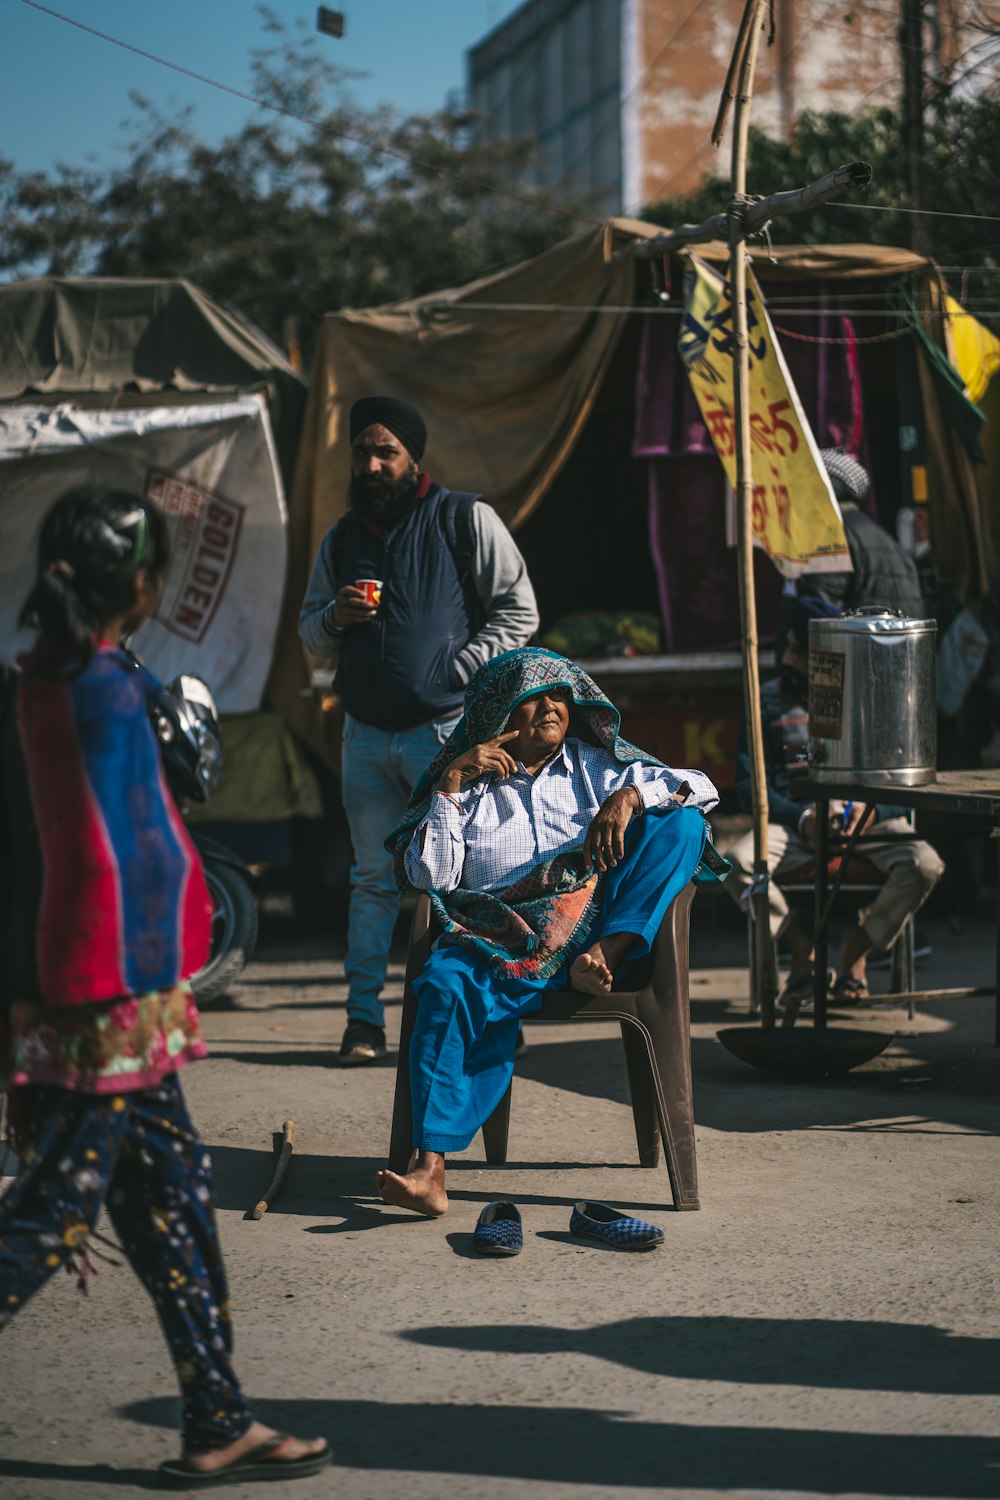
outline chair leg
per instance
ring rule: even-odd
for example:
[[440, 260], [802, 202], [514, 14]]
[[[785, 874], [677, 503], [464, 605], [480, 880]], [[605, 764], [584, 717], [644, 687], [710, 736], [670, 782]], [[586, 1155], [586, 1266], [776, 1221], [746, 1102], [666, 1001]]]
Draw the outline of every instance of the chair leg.
[[510, 1085], [496, 1108], [483, 1125], [482, 1131], [486, 1161], [492, 1165], [504, 1165], [507, 1160], [508, 1140], [512, 1085]]
[[671, 1063], [667, 1077], [660, 1080], [663, 1104], [663, 1114], [660, 1122], [666, 1160], [676, 1211], [697, 1210], [700, 1206], [698, 1189], [689, 1034], [687, 1026], [681, 1027], [668, 1017], [666, 1028], [671, 1037], [667, 1044]]
[[390, 1170], [399, 1173], [406, 1173], [413, 1150], [413, 1126], [411, 1085], [409, 1061], [411, 1041], [418, 1009], [418, 1002], [412, 986], [409, 970], [405, 978], [392, 1119], [388, 1164]]
[[407, 1171], [413, 1147], [412, 1102], [409, 1067], [409, 1050], [417, 1007], [416, 999], [407, 983], [404, 993], [400, 1037], [397, 1060], [396, 1080], [388, 1158], [388, 1169], [397, 1173], [403, 1173]]
[[757, 958], [753, 924], [748, 913], [746, 922], [748, 951], [749, 996], [748, 1007], [748, 1014], [754, 1016], [760, 1014], [760, 1007], [758, 1002], [759, 988], [756, 978]]
[[[908, 918], [891, 949], [890, 968], [890, 992], [895, 993], [910, 993], [916, 989], [914, 924], [912, 918]], [[915, 1002], [911, 1000], [908, 1004], [908, 1017], [913, 1020], [915, 1012]]]
[[648, 1050], [644, 1036], [633, 1024], [622, 1021], [621, 1030], [640, 1165], [645, 1168], [657, 1168], [660, 1154], [660, 1137], [656, 1096]]

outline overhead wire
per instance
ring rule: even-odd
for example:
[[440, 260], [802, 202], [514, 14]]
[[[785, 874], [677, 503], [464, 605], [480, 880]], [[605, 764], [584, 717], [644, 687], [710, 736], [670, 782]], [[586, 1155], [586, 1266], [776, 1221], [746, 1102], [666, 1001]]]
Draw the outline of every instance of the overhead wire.
[[[429, 162], [365, 135], [343, 130], [331, 130], [335, 137], [417, 167], [429, 173], [439, 175], [525, 206], [597, 227], [603, 222], [578, 210], [565, 208], [546, 200]], [[319, 122], [296, 111], [215, 79], [66, 15], [36, 0], [20, 0], [28, 7], [160, 66], [212, 88], [308, 126], [315, 127]], [[1000, 223], [1000, 216], [863, 203], [835, 202], [828, 206], [855, 209]], [[700, 9], [705, 0], [698, 0], [633, 87], [638, 88], [674, 39]], [[662, 193], [676, 177], [702, 153], [702, 147], [657, 190]], [[817, 0], [829, 9], [840, 0]], [[808, 32], [793, 45], [800, 46]]]
[[[555, 215], [599, 227], [604, 221], [574, 209], [565, 208], [543, 199], [429, 162], [369, 136], [340, 129], [329, 129], [333, 136], [385, 156], [391, 157], [430, 173], [449, 178], [463, 185], [479, 188], [493, 196], [507, 199]], [[37, 0], [20, 0], [27, 6], [115, 46], [195, 81], [279, 115], [314, 128], [321, 123], [290, 108], [261, 98], [247, 91], [225, 83], [63, 14]]]

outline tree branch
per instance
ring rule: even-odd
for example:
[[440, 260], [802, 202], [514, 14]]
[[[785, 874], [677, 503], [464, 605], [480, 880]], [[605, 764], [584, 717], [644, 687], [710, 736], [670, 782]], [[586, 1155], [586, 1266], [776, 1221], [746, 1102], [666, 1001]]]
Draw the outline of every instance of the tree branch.
[[[747, 205], [743, 216], [744, 238], [759, 231], [773, 218], [808, 211], [817, 205], [838, 196], [844, 189], [865, 186], [871, 181], [872, 169], [868, 163], [856, 161], [842, 166], [801, 188], [776, 193]], [[683, 225], [673, 231], [636, 244], [632, 252], [639, 259], [656, 258], [687, 245], [725, 239], [728, 233], [729, 215], [721, 212], [697, 225]]]

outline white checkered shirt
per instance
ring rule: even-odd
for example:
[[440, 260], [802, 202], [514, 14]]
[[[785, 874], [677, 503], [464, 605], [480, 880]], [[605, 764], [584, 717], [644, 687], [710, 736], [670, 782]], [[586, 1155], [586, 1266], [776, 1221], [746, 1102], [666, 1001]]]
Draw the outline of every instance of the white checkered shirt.
[[450, 891], [460, 885], [465, 889], [488, 891], [507, 888], [545, 859], [581, 848], [592, 819], [608, 796], [623, 787], [636, 786], [647, 809], [677, 804], [673, 796], [686, 784], [690, 788], [683, 804], [708, 812], [719, 800], [715, 785], [701, 772], [618, 762], [607, 750], [567, 736], [558, 752], [534, 778], [518, 763], [518, 772], [504, 780], [491, 773], [451, 796], [435, 795], [426, 818], [416, 829], [405, 855], [405, 871], [414, 888]]

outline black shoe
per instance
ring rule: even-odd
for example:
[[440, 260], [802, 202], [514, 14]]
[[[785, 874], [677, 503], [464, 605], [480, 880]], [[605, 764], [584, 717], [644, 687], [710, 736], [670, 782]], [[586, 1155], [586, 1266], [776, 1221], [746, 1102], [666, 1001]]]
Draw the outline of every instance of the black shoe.
[[350, 1019], [345, 1030], [339, 1053], [340, 1066], [350, 1066], [369, 1063], [386, 1056], [386, 1042], [384, 1029], [360, 1019]]

